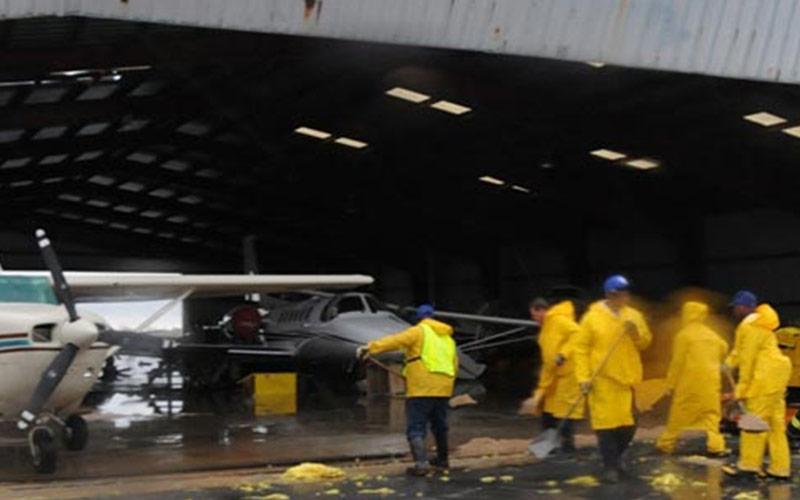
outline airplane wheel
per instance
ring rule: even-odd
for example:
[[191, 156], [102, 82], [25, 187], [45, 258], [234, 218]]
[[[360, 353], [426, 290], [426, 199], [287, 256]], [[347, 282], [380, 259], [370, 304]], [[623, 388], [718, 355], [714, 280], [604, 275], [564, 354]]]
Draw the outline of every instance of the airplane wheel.
[[89, 434], [88, 431], [88, 427], [85, 420], [80, 415], [71, 415], [65, 420], [64, 439], [64, 445], [68, 450], [77, 451], [84, 449], [88, 441]]
[[46, 428], [38, 428], [33, 430], [30, 438], [31, 444], [31, 452], [34, 469], [39, 473], [48, 474], [55, 473], [57, 457], [57, 450], [52, 431]]

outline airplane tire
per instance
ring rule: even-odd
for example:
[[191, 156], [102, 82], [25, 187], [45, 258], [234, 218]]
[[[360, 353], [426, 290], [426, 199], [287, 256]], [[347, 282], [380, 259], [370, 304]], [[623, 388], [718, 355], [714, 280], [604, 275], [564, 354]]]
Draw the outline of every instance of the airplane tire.
[[37, 428], [32, 431], [31, 442], [31, 450], [33, 466], [36, 472], [43, 474], [51, 474], [55, 472], [57, 459], [57, 450], [52, 431], [46, 428]]
[[67, 449], [73, 451], [83, 450], [86, 446], [89, 435], [87, 423], [80, 415], [71, 415], [65, 420], [64, 439], [64, 444]]

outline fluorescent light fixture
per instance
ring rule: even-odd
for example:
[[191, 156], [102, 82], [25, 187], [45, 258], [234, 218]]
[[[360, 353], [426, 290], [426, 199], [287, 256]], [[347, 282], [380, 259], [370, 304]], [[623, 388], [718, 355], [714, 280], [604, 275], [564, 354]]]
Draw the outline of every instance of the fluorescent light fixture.
[[387, 95], [415, 103], [421, 103], [430, 99], [430, 96], [401, 87], [395, 87], [385, 92]]
[[787, 120], [779, 116], [763, 111], [743, 116], [745, 120], [758, 124], [762, 126], [767, 127], [773, 126], [779, 124], [785, 123]]
[[527, 188], [517, 185], [513, 185], [512, 184], [511, 189], [519, 192], [528, 194], [531, 193], [531, 190]]
[[499, 186], [501, 186], [505, 185], [505, 182], [497, 178], [490, 176], [483, 176], [478, 179], [482, 182]]
[[800, 138], [800, 126], [797, 126], [788, 128], [782, 130], [782, 132], [795, 137]]
[[591, 155], [608, 160], [612, 161], [616, 161], [622, 159], [626, 157], [626, 155], [622, 153], [607, 149], [598, 149], [590, 152]]
[[456, 115], [461, 115], [471, 111], [471, 108], [448, 101], [444, 100], [441, 100], [431, 104], [432, 108], [449, 113]]
[[642, 170], [646, 170], [653, 169], [659, 167], [660, 163], [654, 160], [649, 159], [645, 158], [639, 158], [641, 159], [636, 159], [625, 162], [625, 165], [638, 169]]
[[605, 64], [607, 63], [600, 61], [587, 61], [586, 64], [595, 68], [601, 68], [607, 65]]
[[331, 137], [331, 134], [327, 132], [315, 129], [309, 127], [301, 126], [294, 130], [296, 133], [312, 137], [323, 140], [325, 140]]
[[346, 146], [357, 149], [362, 149], [368, 146], [368, 144], [364, 142], [354, 139], [346, 137], [340, 137], [335, 140], [336, 143], [341, 145]]

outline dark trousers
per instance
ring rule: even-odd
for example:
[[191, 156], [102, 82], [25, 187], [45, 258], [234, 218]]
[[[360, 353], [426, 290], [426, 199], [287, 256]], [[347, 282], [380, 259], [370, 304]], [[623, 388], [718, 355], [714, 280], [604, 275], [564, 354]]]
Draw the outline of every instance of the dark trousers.
[[433, 434], [438, 440], [446, 437], [448, 430], [448, 410], [449, 398], [431, 397], [420, 397], [416, 398], [408, 398], [406, 402], [407, 437], [410, 441], [416, 438], [426, 439], [428, 424]]
[[636, 430], [636, 426], [625, 426], [612, 429], [598, 430], [596, 432], [598, 439], [598, 446], [603, 462], [604, 467], [608, 469], [621, 469], [621, 459], [623, 454], [630, 444], [634, 436]]
[[[574, 435], [573, 420], [566, 419], [560, 433], [561, 447], [563, 451], [570, 451], [574, 450]], [[542, 415], [542, 422], [544, 429], [554, 429], [560, 426], [561, 420], [550, 413], [544, 412]]]

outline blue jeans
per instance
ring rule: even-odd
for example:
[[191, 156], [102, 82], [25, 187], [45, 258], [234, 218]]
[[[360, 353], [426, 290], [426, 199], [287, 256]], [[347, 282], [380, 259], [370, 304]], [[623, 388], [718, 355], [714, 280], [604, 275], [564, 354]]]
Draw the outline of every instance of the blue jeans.
[[430, 424], [433, 435], [440, 439], [446, 436], [448, 431], [448, 424], [447, 420], [449, 403], [449, 398], [444, 397], [418, 397], [407, 399], [406, 404], [407, 434], [407, 438], [410, 440], [417, 438], [425, 439], [427, 432], [428, 423]]

